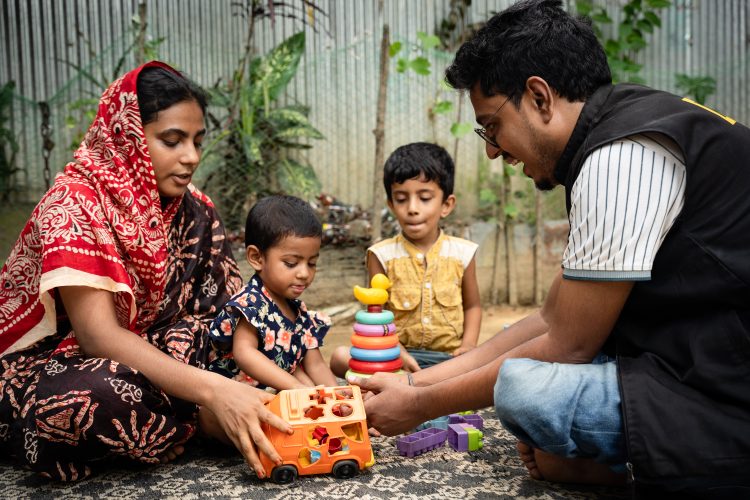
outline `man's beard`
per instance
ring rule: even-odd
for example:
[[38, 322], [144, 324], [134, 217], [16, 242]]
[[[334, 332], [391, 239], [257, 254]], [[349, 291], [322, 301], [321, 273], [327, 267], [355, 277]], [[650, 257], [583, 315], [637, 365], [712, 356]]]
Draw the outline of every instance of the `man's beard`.
[[553, 173], [556, 163], [554, 150], [542, 141], [536, 131], [524, 117], [525, 128], [530, 137], [533, 150], [537, 158], [537, 163], [543, 170], [547, 177], [538, 181], [534, 180], [535, 186], [542, 191], [548, 191], [553, 189], [556, 185], [553, 180]]

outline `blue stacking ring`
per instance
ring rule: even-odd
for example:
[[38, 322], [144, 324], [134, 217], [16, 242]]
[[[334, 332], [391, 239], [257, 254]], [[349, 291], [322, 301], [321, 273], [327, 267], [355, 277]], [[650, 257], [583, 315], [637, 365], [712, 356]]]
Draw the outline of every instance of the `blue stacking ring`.
[[354, 347], [350, 347], [350, 353], [353, 358], [361, 361], [372, 362], [376, 362], [389, 361], [398, 358], [400, 355], [400, 347], [398, 346], [386, 349], [365, 349]]
[[392, 312], [387, 310], [380, 312], [368, 312], [364, 310], [360, 310], [356, 312], [355, 317], [356, 322], [371, 325], [376, 325], [387, 324], [393, 322], [394, 316]]

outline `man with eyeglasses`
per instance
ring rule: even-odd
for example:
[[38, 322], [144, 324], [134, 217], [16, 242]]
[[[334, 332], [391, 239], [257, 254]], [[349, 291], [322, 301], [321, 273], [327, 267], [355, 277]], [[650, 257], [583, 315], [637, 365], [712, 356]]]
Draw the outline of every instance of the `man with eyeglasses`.
[[360, 384], [378, 394], [366, 402], [369, 423], [389, 435], [406, 431], [424, 420], [462, 410], [494, 405], [502, 424], [517, 437], [522, 460], [533, 478], [567, 482], [632, 483], [636, 494], [734, 498], [750, 496], [750, 195], [750, 130], [730, 118], [680, 97], [632, 84], [612, 85], [605, 54], [588, 23], [565, 13], [559, 0], [523, 1], [498, 14], [461, 47], [447, 73], [447, 81], [456, 89], [468, 91], [488, 156], [523, 166], [523, 171], [541, 189], [565, 187], [570, 231], [559, 275], [554, 279], [542, 309], [467, 354], [415, 374], [409, 380], [379, 375]]

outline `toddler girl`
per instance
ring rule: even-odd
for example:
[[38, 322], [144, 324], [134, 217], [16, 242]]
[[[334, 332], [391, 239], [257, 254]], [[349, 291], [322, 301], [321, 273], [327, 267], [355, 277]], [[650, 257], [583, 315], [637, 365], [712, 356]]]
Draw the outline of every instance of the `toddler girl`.
[[298, 298], [313, 281], [321, 243], [322, 227], [310, 205], [297, 197], [276, 195], [263, 198], [251, 209], [247, 217], [245, 237], [247, 261], [256, 272], [242, 291], [231, 298], [214, 320], [209, 333], [213, 346], [209, 359], [209, 370], [249, 383], [260, 388], [279, 390], [319, 385], [334, 386], [338, 383], [318, 350], [330, 325], [330, 320], [320, 314], [307, 311], [305, 304]]

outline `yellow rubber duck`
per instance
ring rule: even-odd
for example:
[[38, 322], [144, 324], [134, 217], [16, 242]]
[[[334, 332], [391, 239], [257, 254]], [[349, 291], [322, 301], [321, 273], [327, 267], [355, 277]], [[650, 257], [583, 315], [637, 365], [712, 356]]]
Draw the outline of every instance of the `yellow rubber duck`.
[[355, 298], [362, 303], [366, 305], [382, 305], [386, 303], [388, 299], [388, 293], [386, 290], [391, 287], [392, 283], [386, 275], [380, 273], [373, 276], [370, 283], [371, 287], [370, 288], [366, 288], [358, 286], [354, 286], [353, 291]]

